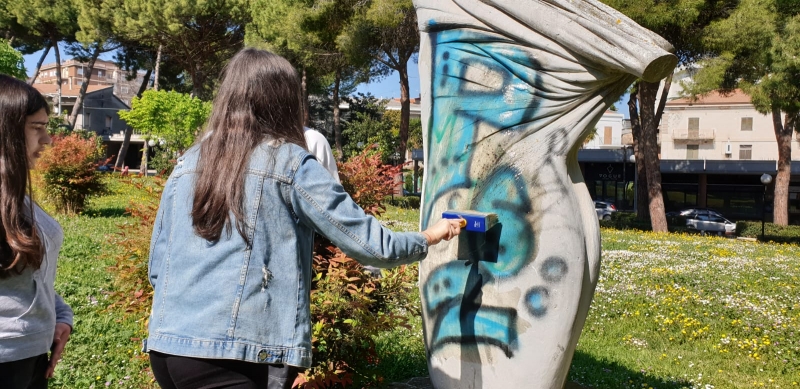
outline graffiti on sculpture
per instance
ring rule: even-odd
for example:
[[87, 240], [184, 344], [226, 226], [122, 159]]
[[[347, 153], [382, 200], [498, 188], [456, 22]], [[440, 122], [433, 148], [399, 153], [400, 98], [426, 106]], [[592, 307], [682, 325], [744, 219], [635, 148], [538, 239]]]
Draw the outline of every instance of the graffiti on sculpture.
[[599, 231], [593, 205], [582, 181], [576, 158], [578, 146], [604, 112], [638, 76], [652, 81], [666, 75], [676, 63], [667, 43], [609, 8], [592, 1], [542, 0], [414, 0], [422, 33], [420, 63], [426, 167], [421, 222], [423, 228], [439, 219], [445, 210], [469, 210], [497, 214], [499, 222], [486, 233], [466, 232], [450, 242], [432, 247], [420, 270], [423, 318], [431, 379], [437, 388], [484, 388], [501, 387], [562, 388], [587, 313], [599, 272]]

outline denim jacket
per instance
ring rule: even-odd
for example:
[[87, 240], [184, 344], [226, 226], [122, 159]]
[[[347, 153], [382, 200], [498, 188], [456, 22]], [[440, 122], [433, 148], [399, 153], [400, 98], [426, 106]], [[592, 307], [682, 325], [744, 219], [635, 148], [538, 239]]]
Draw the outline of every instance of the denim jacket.
[[194, 234], [191, 215], [199, 147], [195, 146], [180, 158], [164, 189], [152, 234], [149, 264], [149, 277], [154, 290], [153, 306], [148, 326], [149, 335], [144, 344], [144, 351], [153, 350], [168, 354], [201, 358], [229, 359], [260, 363], [280, 363], [303, 367], [311, 366], [310, 311], [309, 307], [313, 232], [317, 232], [327, 237], [348, 255], [366, 265], [390, 267], [422, 260], [427, 254], [427, 241], [420, 232], [400, 233], [390, 231], [356, 205], [327, 171], [301, 147], [289, 143], [265, 142], [255, 148], [245, 170], [243, 207], [247, 217], [245, 231], [251, 242], [249, 247], [234, 226], [229, 234], [224, 228], [219, 242], [211, 242]]

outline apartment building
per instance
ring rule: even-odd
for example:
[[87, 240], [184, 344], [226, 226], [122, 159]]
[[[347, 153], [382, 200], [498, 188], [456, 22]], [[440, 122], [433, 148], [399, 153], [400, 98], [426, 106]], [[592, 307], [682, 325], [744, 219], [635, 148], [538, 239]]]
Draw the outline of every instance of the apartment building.
[[[770, 204], [774, 182], [766, 189], [760, 181], [760, 176], [765, 173], [774, 176], [777, 171], [777, 144], [771, 115], [764, 115], [756, 111], [748, 96], [739, 90], [729, 94], [712, 93], [695, 101], [685, 98], [672, 99], [666, 105], [660, 127], [662, 184], [666, 207], [671, 210], [693, 206], [714, 208], [733, 219], [759, 219], [764, 215], [769, 221], [772, 212], [763, 210]], [[790, 222], [800, 222], [800, 142], [795, 135], [792, 142], [792, 173], [789, 198]]]
[[[683, 97], [667, 102], [660, 127], [662, 159], [685, 160], [757, 161], [777, 161], [777, 147], [771, 115], [764, 115], [756, 111], [747, 95], [739, 90], [729, 95], [721, 95], [715, 92], [695, 102]], [[800, 142], [794, 141], [792, 147], [795, 160], [800, 161]]]
[[[132, 94], [127, 95], [127, 102], [116, 91], [129, 93], [137, 81], [126, 81], [123, 73], [112, 63], [98, 60], [99, 66], [95, 67], [81, 106], [75, 106], [83, 80], [83, 72], [89, 69], [73, 59], [62, 63], [62, 88], [60, 97], [57, 88], [55, 64], [43, 66], [42, 71], [33, 86], [49, 100], [55, 109], [60, 98], [62, 111], [66, 114], [78, 111], [75, 124], [75, 128], [94, 132], [101, 137], [106, 148], [107, 157], [114, 157], [119, 151], [124, 139], [124, 133], [127, 125], [118, 115], [118, 111], [130, 109], [130, 101], [138, 90], [138, 84]], [[135, 169], [140, 167], [145, 139], [135, 132], [130, 139], [130, 145], [124, 164]], [[139, 83], [144, 77], [139, 77]]]
[[[144, 73], [139, 73], [136, 78], [128, 80], [126, 76], [127, 72], [121, 69], [113, 62], [97, 59], [93, 68], [89, 85], [104, 85], [113, 87], [113, 93], [128, 106], [130, 106], [131, 100], [137, 93], [144, 79]], [[87, 63], [80, 62], [74, 59], [70, 59], [62, 62], [61, 68], [62, 76], [62, 88], [79, 90], [82, 85], [85, 73], [89, 71]], [[42, 66], [39, 74], [34, 84], [57, 84], [57, 68], [55, 63], [50, 63]]]

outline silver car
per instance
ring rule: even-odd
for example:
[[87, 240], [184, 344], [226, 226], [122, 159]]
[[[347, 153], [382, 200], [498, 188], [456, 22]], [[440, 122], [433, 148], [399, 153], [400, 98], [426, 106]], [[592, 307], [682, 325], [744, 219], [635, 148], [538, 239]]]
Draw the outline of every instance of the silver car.
[[617, 210], [613, 203], [601, 201], [594, 201], [596, 213], [599, 220], [610, 220], [613, 213], [617, 211]]
[[699, 231], [703, 234], [712, 233], [719, 235], [736, 235], [736, 223], [732, 222], [713, 210], [698, 209], [694, 209], [689, 212], [681, 212], [682, 216], [686, 216], [686, 224], [687, 228]]

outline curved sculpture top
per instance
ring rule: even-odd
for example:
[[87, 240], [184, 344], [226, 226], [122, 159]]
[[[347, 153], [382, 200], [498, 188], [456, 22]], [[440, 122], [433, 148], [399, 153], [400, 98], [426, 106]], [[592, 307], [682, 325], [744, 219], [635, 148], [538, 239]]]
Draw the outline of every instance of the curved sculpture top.
[[414, 0], [421, 32], [420, 68], [426, 165], [421, 222], [423, 229], [449, 209], [497, 213], [500, 223], [485, 234], [466, 232], [453, 241], [432, 247], [421, 267], [420, 283], [425, 333], [431, 378], [436, 388], [562, 388], [589, 307], [599, 272], [600, 248], [598, 222], [576, 160], [578, 146], [604, 112], [637, 77], [653, 82], [669, 74], [677, 62], [668, 43], [607, 6], [594, 1], [538, 0]]

